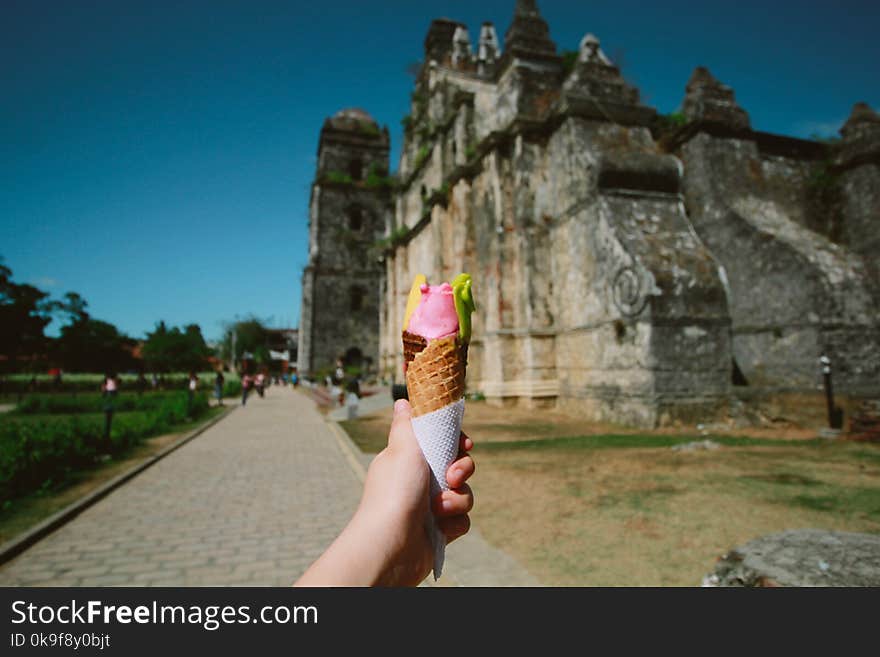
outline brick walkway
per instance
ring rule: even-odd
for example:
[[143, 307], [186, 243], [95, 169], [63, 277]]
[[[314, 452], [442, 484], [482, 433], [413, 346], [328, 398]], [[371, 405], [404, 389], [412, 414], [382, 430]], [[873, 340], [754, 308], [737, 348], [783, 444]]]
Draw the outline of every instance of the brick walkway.
[[[107, 496], [0, 569], [0, 586], [281, 586], [291, 584], [332, 541], [350, 518], [359, 498], [368, 457], [359, 452], [341, 430], [331, 428], [307, 395], [273, 387], [262, 400], [253, 394], [247, 404]], [[444, 576], [435, 584], [429, 576], [426, 586], [532, 586], [538, 583], [505, 553], [487, 544], [474, 527], [469, 535], [449, 546]]]
[[337, 535], [355, 508], [362, 486], [325, 422], [307, 396], [272, 387], [264, 400], [252, 395], [247, 406], [233, 411], [227, 418], [142, 473], [0, 569], [0, 585], [161, 586], [235, 585], [274, 586], [291, 584]]

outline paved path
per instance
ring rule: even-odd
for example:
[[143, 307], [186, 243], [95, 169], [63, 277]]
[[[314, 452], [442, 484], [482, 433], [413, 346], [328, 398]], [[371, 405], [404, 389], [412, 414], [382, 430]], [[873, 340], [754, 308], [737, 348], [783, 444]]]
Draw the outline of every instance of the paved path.
[[335, 537], [353, 512], [362, 486], [324, 420], [307, 397], [288, 390], [271, 389], [263, 400], [255, 395], [212, 428], [163, 459], [1, 568], [0, 585], [137, 585], [192, 586], [205, 585], [284, 585], [292, 583]]
[[[394, 403], [391, 393], [390, 387], [384, 386], [369, 389], [371, 395], [363, 397], [359, 400], [356, 409], [353, 413], [353, 417], [359, 417], [373, 413], [386, 408], [390, 408]], [[352, 419], [350, 409], [346, 406], [334, 408], [328, 415], [331, 420], [342, 421]]]
[[[271, 387], [265, 398], [251, 396], [246, 407], [238, 407], [229, 416], [143, 472], [0, 569], [0, 586], [118, 586], [281, 586], [291, 584], [330, 543], [348, 521], [360, 497], [364, 465], [368, 461], [338, 427], [327, 422], [306, 394]], [[518, 586], [538, 584], [507, 555], [487, 544], [476, 529], [449, 547], [445, 572], [438, 585]]]

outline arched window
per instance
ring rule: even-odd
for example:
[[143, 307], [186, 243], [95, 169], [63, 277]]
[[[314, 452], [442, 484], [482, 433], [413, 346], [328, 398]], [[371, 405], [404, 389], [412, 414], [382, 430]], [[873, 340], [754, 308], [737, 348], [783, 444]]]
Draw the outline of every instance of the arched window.
[[365, 293], [364, 287], [356, 286], [352, 286], [350, 289], [350, 312], [357, 312], [362, 310]]
[[355, 206], [350, 208], [347, 213], [348, 217], [348, 226], [351, 231], [361, 231], [363, 227], [364, 219], [363, 211], [359, 208]]
[[356, 367], [360, 367], [364, 359], [362, 352], [358, 347], [352, 347], [348, 349], [343, 357], [343, 361], [346, 366]]
[[349, 164], [349, 174], [354, 181], [360, 181], [363, 177], [363, 161], [359, 158], [353, 158]]

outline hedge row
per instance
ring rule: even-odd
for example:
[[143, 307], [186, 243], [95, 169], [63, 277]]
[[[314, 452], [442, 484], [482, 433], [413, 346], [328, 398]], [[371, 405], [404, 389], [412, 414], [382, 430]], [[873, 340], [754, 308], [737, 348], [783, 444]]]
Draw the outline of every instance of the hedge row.
[[0, 500], [7, 500], [43, 488], [47, 488], [63, 480], [73, 471], [93, 465], [100, 456], [120, 454], [146, 437], [168, 432], [171, 427], [191, 417], [196, 418], [204, 414], [208, 408], [207, 397], [203, 394], [195, 395], [191, 409], [185, 392], [168, 395], [152, 410], [114, 414], [110, 439], [104, 438], [105, 414], [82, 414], [34, 417], [7, 415], [0, 420]]
[[[60, 385], [56, 384], [51, 378], [38, 378], [34, 387], [28, 378], [17, 376], [0, 377], [0, 395], [11, 395], [75, 393], [90, 393], [99, 391], [104, 377], [97, 375], [92, 378], [76, 378], [72, 376], [63, 379]], [[164, 377], [160, 391], [173, 391], [186, 390], [189, 379], [187, 375], [176, 374]], [[121, 391], [136, 392], [139, 387], [136, 379], [130, 376], [122, 376], [120, 382]], [[214, 379], [212, 375], [199, 375], [199, 385], [202, 390], [213, 390]], [[153, 391], [152, 385], [148, 376], [144, 389], [145, 393]], [[227, 374], [227, 379], [232, 382], [235, 375]]]
[[[97, 413], [105, 411], [108, 399], [99, 393], [92, 393], [73, 396], [69, 395], [31, 395], [18, 404], [14, 411], [14, 415], [49, 414], [64, 414]], [[181, 395], [179, 392], [162, 392], [141, 396], [131, 393], [127, 394], [121, 393], [111, 400], [114, 411], [148, 411], [159, 407], [170, 398]]]

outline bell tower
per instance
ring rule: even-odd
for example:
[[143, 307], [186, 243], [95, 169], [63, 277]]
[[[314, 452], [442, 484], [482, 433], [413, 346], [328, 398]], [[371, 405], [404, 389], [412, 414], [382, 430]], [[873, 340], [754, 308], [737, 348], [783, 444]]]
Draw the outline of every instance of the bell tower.
[[309, 214], [309, 259], [303, 273], [298, 359], [298, 370], [301, 375], [314, 375], [334, 367], [340, 358], [346, 366], [359, 368], [363, 372], [374, 371], [378, 361], [379, 309], [383, 269], [376, 244], [383, 236], [391, 207], [391, 182], [388, 172], [390, 141], [387, 128], [381, 129], [370, 115], [359, 109], [345, 109], [325, 120], [320, 136], [316, 176], [312, 186]]

